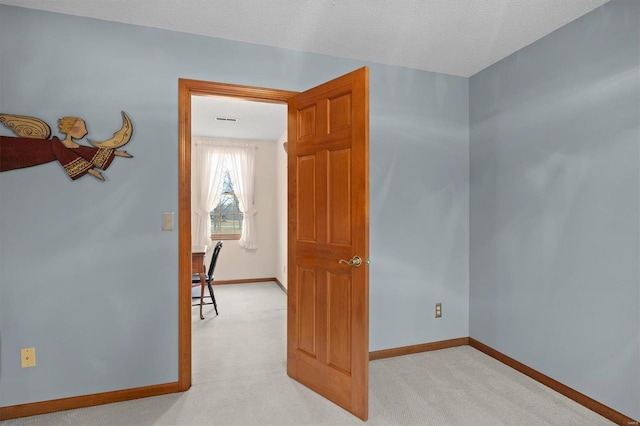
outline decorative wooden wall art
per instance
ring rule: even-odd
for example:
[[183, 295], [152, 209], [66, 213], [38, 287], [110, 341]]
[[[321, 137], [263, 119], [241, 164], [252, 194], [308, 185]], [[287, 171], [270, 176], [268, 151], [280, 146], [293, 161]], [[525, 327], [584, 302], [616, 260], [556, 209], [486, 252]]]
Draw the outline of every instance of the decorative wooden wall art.
[[0, 172], [40, 165], [57, 160], [72, 180], [78, 179], [88, 173], [104, 182], [104, 178], [99, 170], [106, 170], [116, 156], [133, 158], [128, 152], [116, 149], [128, 144], [133, 132], [133, 127], [131, 121], [126, 113], [122, 111], [123, 123], [122, 128], [116, 132], [111, 139], [97, 142], [89, 140], [93, 147], [80, 145], [74, 141], [84, 138], [87, 134], [85, 121], [79, 117], [64, 117], [58, 120], [58, 128], [60, 133], [66, 136], [62, 140], [56, 136], [50, 137], [51, 129], [45, 122], [37, 118], [32, 117], [0, 113], [0, 122], [18, 136], [0, 136]]

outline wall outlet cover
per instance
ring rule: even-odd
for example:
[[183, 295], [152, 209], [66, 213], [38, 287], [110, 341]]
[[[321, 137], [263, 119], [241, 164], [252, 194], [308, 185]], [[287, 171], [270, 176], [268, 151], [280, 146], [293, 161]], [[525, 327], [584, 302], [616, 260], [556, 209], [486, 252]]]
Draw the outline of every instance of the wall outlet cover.
[[35, 348], [31, 347], [33, 348], [25, 348], [21, 349], [21, 367], [24, 368], [37, 366], [36, 365]]

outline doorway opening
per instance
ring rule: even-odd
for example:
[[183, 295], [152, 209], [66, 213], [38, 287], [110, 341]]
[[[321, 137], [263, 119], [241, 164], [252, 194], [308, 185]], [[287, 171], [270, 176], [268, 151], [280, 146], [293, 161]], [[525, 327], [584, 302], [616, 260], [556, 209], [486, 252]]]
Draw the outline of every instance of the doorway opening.
[[179, 352], [178, 356], [179, 362], [178, 380], [180, 392], [190, 388], [192, 379], [191, 316], [191, 253], [192, 249], [191, 234], [191, 170], [192, 96], [223, 96], [252, 101], [279, 103], [286, 104], [288, 99], [296, 94], [296, 92], [195, 80], [179, 79], [179, 180], [179, 217], [178, 221], [179, 241], [179, 307], [178, 311], [179, 321]]

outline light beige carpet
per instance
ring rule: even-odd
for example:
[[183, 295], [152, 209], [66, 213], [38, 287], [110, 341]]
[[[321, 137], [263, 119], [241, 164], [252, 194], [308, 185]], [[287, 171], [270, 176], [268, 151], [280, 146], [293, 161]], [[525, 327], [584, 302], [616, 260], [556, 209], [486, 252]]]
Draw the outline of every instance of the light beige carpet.
[[[24, 425], [360, 425], [364, 423], [286, 376], [286, 296], [275, 283], [214, 286], [220, 314], [217, 318], [209, 304], [204, 309], [206, 320], [198, 319], [198, 307], [193, 307], [193, 387], [187, 392], [0, 422], [1, 426]], [[595, 413], [474, 349], [468, 346], [373, 361], [370, 368], [370, 425], [608, 425], [612, 423]]]

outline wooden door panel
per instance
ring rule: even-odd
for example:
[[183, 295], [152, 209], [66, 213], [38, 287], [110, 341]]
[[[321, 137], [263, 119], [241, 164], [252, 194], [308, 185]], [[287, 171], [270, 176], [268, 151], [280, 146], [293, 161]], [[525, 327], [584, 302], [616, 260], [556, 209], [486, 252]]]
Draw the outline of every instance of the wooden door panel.
[[348, 354], [350, 354], [351, 332], [350, 315], [344, 315], [344, 312], [351, 312], [351, 276], [342, 274], [341, 275], [328, 273], [327, 288], [328, 292], [327, 303], [328, 346], [327, 351], [327, 364], [342, 371], [347, 374], [351, 374], [351, 360]]
[[298, 272], [299, 282], [297, 295], [298, 301], [297, 320], [298, 328], [298, 349], [304, 352], [315, 359], [317, 355], [316, 346], [316, 324], [317, 288], [317, 275], [315, 270], [308, 268], [298, 268]]
[[343, 172], [351, 169], [351, 149], [341, 149], [329, 152], [328, 165], [328, 180], [327, 184], [328, 188], [327, 194], [328, 206], [328, 244], [351, 245], [351, 184], [350, 175]]
[[298, 202], [297, 215], [297, 241], [315, 242], [317, 238], [316, 198], [316, 155], [306, 155], [298, 158], [297, 165], [298, 184], [295, 189]]
[[299, 110], [298, 113], [297, 136], [297, 140], [299, 143], [305, 141], [303, 140], [311, 139], [316, 136], [316, 105], [310, 105], [309, 107]]
[[[364, 68], [295, 96], [289, 102], [288, 160], [289, 180], [289, 233], [288, 344], [287, 367], [289, 375], [364, 420], [368, 417], [368, 267], [366, 261], [368, 254], [368, 70]], [[348, 261], [357, 255], [365, 261], [359, 268], [339, 261]]]
[[351, 128], [351, 113], [352, 115], [351, 106], [351, 93], [347, 93], [340, 95], [328, 99], [328, 110], [329, 108], [328, 118], [327, 133], [332, 134], [340, 130]]

